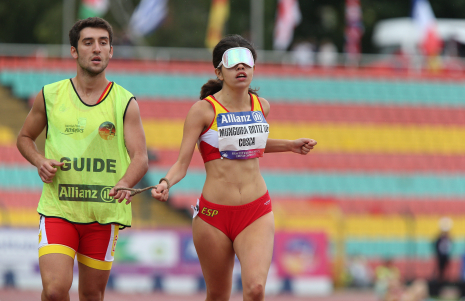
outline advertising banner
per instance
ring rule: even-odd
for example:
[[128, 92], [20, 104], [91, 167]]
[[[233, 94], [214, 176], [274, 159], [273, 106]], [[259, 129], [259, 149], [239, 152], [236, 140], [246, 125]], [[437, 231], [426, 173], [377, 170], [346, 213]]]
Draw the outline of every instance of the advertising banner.
[[274, 261], [278, 269], [278, 275], [281, 277], [304, 277], [325, 276], [330, 277], [331, 270], [328, 255], [328, 245], [327, 238], [325, 233], [309, 233], [287, 232], [277, 232], [275, 235]]
[[136, 231], [131, 230], [120, 232], [115, 254], [115, 261], [112, 269], [112, 273], [158, 274], [201, 274], [201, 270], [193, 242], [191, 230], [178, 230]]
[[[120, 231], [116, 247], [114, 263], [112, 269], [112, 275], [124, 274], [155, 275], [183, 275], [202, 276], [201, 269], [193, 242], [191, 229], [175, 230], [130, 230]], [[325, 233], [276, 232], [275, 237], [275, 242], [272, 266], [277, 266], [277, 273], [279, 277], [330, 277], [330, 266], [328, 256], [328, 242]], [[38, 274], [38, 229], [0, 229], [0, 271], [23, 269], [27, 266], [27, 270]], [[236, 267], [240, 270], [240, 264]]]

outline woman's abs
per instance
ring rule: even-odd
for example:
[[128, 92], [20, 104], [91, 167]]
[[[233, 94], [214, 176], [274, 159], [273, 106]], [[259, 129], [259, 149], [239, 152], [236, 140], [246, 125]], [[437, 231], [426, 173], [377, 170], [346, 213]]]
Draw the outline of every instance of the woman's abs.
[[267, 190], [266, 183], [259, 171], [258, 159], [240, 160], [234, 160], [222, 159], [210, 161], [205, 164], [207, 176], [205, 184], [202, 193], [203, 197], [210, 202], [218, 204], [234, 206], [235, 205], [241, 205], [249, 203], [264, 195]]

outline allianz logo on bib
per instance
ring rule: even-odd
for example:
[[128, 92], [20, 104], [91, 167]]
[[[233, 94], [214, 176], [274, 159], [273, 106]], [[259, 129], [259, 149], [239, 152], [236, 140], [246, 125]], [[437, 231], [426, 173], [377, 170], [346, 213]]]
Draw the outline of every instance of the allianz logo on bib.
[[59, 184], [58, 189], [58, 196], [60, 201], [75, 201], [92, 202], [115, 203], [115, 199], [108, 194], [112, 188], [111, 186], [95, 185], [66, 184]]
[[217, 123], [220, 127], [228, 125], [234, 125], [243, 124], [241, 125], [259, 123], [265, 122], [264, 116], [261, 111], [247, 111], [245, 112], [238, 112], [222, 113], [218, 114], [217, 119]]
[[251, 122], [251, 116], [249, 115], [244, 115], [226, 114], [221, 114], [221, 123], [238, 123]]
[[255, 110], [252, 114], [253, 119], [257, 122], [262, 122], [264, 118], [263, 119], [263, 114], [260, 112], [256, 111]]

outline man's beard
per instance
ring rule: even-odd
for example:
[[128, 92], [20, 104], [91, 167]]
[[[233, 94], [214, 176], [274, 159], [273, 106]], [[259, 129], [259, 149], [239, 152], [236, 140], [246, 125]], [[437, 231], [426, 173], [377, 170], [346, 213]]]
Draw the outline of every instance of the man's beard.
[[89, 67], [86, 67], [81, 64], [78, 59], [78, 64], [81, 68], [86, 74], [86, 75], [91, 76], [91, 77], [96, 76], [103, 72], [106, 68], [107, 64], [103, 65], [102, 65], [101, 69], [96, 70]]

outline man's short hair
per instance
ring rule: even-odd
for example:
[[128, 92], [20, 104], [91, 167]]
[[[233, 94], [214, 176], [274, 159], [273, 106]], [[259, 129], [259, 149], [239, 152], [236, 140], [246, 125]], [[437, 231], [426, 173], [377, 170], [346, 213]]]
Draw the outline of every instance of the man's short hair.
[[77, 45], [80, 38], [80, 33], [83, 29], [88, 27], [105, 29], [108, 32], [110, 45], [112, 45], [113, 32], [112, 27], [107, 21], [101, 18], [97, 17], [91, 17], [86, 19], [80, 20], [75, 23], [69, 32], [69, 38], [71, 46], [77, 49]]

